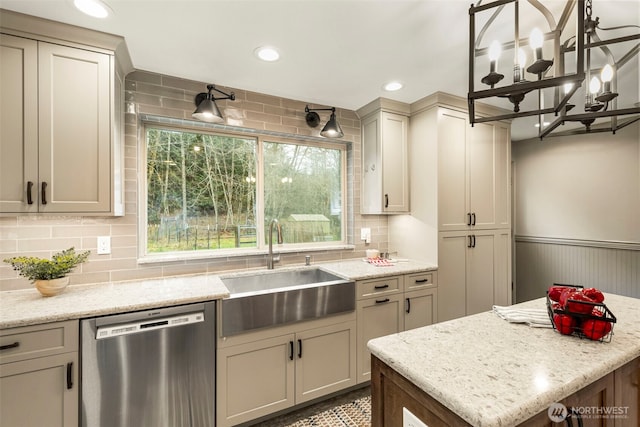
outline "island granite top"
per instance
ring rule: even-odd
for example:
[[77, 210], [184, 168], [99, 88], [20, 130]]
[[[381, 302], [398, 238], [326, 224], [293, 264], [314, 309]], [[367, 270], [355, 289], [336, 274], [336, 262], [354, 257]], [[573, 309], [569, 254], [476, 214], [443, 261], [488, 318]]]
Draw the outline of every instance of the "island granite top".
[[[486, 312], [371, 340], [368, 344], [370, 352], [425, 392], [475, 427], [514, 426], [547, 409], [551, 403], [557, 402], [640, 356], [640, 300], [606, 293], [605, 303], [617, 318], [611, 342], [598, 342], [560, 334], [552, 329], [530, 327], [524, 324], [509, 323], [492, 312]], [[541, 298], [513, 306], [527, 308], [546, 308], [546, 300]]]

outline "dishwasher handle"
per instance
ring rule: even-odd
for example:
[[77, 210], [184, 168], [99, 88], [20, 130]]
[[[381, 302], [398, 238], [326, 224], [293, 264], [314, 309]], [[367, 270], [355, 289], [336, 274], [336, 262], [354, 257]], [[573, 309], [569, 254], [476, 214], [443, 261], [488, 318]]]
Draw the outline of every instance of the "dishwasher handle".
[[185, 313], [167, 317], [147, 319], [126, 323], [120, 323], [101, 326], [97, 327], [96, 336], [97, 340], [138, 333], [142, 333], [155, 330], [204, 322], [204, 311]]

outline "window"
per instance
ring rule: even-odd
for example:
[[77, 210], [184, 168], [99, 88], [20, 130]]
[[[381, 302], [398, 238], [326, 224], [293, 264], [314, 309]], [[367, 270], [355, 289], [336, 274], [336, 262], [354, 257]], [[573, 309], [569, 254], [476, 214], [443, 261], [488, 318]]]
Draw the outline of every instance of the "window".
[[145, 255], [155, 255], [166, 252], [184, 254], [208, 251], [227, 255], [231, 253], [245, 254], [261, 250], [266, 246], [266, 230], [271, 219], [279, 219], [285, 246], [316, 247], [344, 242], [345, 213], [343, 208], [346, 152], [344, 146], [337, 144], [278, 140], [274, 138], [199, 132], [157, 127], [146, 127], [146, 237], [143, 242]]

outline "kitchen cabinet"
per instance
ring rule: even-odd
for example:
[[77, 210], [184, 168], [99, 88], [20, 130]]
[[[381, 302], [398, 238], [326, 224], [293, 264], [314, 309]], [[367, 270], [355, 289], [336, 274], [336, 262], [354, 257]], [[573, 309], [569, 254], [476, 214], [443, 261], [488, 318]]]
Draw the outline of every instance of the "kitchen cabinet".
[[634, 427], [640, 425], [640, 356], [634, 360], [621, 367], [614, 372], [614, 406], [620, 408], [625, 408], [625, 417], [616, 418], [614, 421], [614, 427]]
[[409, 212], [408, 146], [408, 129], [409, 123], [408, 112], [402, 104], [381, 98], [357, 111], [361, 118], [362, 134], [362, 171], [361, 214], [381, 214]]
[[0, 330], [0, 425], [34, 427], [45, 426], [78, 427], [78, 324], [76, 320], [58, 323]]
[[403, 330], [404, 302], [402, 292], [398, 292], [394, 294], [382, 295], [377, 297], [365, 299], [356, 302], [356, 307], [358, 319], [357, 325], [358, 361], [357, 365], [358, 369], [358, 382], [369, 381], [371, 373], [371, 356], [367, 346], [367, 342], [374, 338], [400, 332]]
[[1, 29], [0, 42], [1, 85], [2, 99], [0, 103], [1, 152], [0, 161], [0, 214], [48, 214], [73, 213], [91, 215], [123, 215], [123, 159], [122, 154], [123, 132], [123, 76], [119, 71], [113, 51], [59, 40], [46, 36], [23, 33], [4, 27], [5, 23], [11, 26], [13, 14], [9, 14]]
[[489, 310], [495, 305], [510, 305], [511, 238], [509, 229], [491, 230], [443, 232], [439, 233], [438, 251], [439, 255], [438, 321], [444, 321]]
[[498, 122], [478, 123], [471, 127], [466, 112], [440, 107], [438, 114], [438, 219], [440, 232], [470, 228], [475, 230], [482, 229], [510, 228], [510, 136], [508, 124]]
[[[252, 332], [221, 340], [217, 356], [217, 426], [228, 426], [249, 421], [340, 390], [355, 385], [356, 365], [355, 337], [356, 327], [354, 314], [276, 328], [272, 331]], [[265, 336], [269, 338], [258, 339]]]
[[371, 364], [371, 356], [367, 346], [368, 341], [375, 338], [435, 323], [437, 314], [437, 271], [385, 277], [365, 280], [356, 282], [357, 342], [357, 382], [364, 382], [370, 380]]

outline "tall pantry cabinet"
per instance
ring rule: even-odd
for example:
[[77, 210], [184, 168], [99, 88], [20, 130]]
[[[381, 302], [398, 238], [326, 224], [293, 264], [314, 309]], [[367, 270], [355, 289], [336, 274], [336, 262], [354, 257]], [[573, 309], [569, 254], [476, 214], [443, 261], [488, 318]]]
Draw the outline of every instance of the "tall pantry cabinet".
[[[389, 219], [390, 249], [397, 248], [402, 255], [434, 262], [437, 258], [438, 272], [438, 321], [443, 321], [492, 309], [492, 305], [511, 305], [511, 252], [510, 183], [511, 159], [510, 124], [506, 122], [480, 123], [470, 126], [465, 99], [441, 93], [436, 93], [411, 104], [409, 142], [411, 195], [411, 217]], [[478, 106], [478, 113], [482, 115], [482, 107]]]

